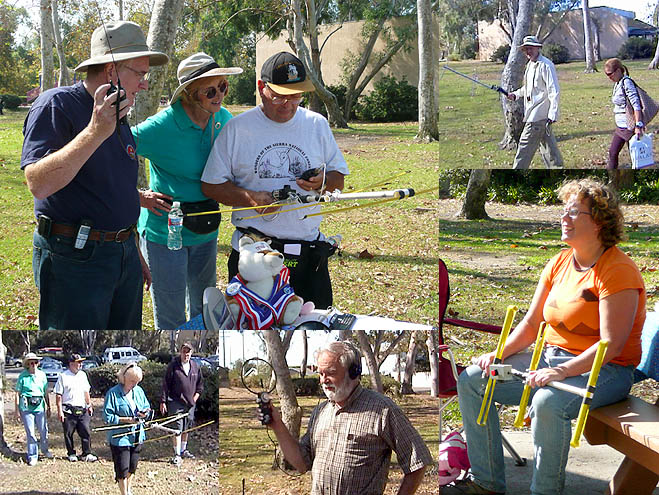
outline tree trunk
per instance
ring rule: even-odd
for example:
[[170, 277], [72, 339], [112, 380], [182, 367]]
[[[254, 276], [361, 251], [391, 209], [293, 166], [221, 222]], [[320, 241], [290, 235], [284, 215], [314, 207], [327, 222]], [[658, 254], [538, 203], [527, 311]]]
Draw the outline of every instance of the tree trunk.
[[62, 43], [60, 31], [60, 26], [58, 14], [58, 7], [57, 0], [52, 0], [52, 18], [54, 37], [59, 61], [60, 69], [58, 84], [59, 87], [70, 85], [70, 76]]
[[466, 194], [460, 211], [457, 216], [466, 218], [470, 220], [475, 219], [490, 219], [485, 209], [485, 204], [487, 197], [487, 190], [489, 185], [491, 173], [491, 169], [472, 169], [470, 173]]
[[[180, 20], [181, 12], [184, 4], [183, 0], [155, 0], [151, 17], [147, 39], [147, 44], [151, 50], [163, 52], [172, 58], [176, 33]], [[166, 77], [166, 65], [150, 68], [149, 75], [149, 90], [137, 93], [135, 108], [133, 108], [135, 123], [138, 123], [157, 112]], [[138, 187], [146, 187], [147, 183], [144, 168], [144, 160], [140, 159]]]
[[41, 85], [41, 93], [55, 87], [54, 72], [53, 49], [53, 34], [52, 9], [50, 0], [41, 0], [40, 7], [40, 26], [41, 70], [42, 74]]
[[418, 97], [419, 107], [419, 130], [414, 140], [427, 143], [439, 140], [438, 119], [438, 109], [435, 98], [437, 94], [435, 78], [435, 65], [438, 59], [433, 49], [434, 45], [432, 38], [432, 12], [429, 0], [417, 0], [418, 20], [419, 77]]
[[401, 385], [401, 394], [414, 394], [412, 387], [412, 379], [415, 369], [415, 363], [418, 346], [418, 342], [421, 337], [422, 330], [416, 330], [411, 332], [409, 345], [406, 357], [404, 373]]
[[584, 46], [586, 66], [584, 73], [590, 73], [597, 72], [593, 47], [591, 26], [592, 22], [591, 21], [588, 0], [582, 0], [582, 6], [584, 30]]
[[591, 18], [593, 29], [593, 39], [594, 41], [593, 46], [595, 61], [602, 61], [601, 54], [601, 37], [600, 39], [601, 28], [600, 21], [595, 16], [591, 16]]
[[0, 453], [13, 460], [18, 460], [19, 454], [13, 451], [6, 442], [4, 436], [4, 426], [6, 417], [4, 403], [5, 357], [5, 347], [3, 344], [2, 339], [3, 331], [0, 329]]
[[79, 330], [80, 334], [84, 347], [86, 355], [92, 355], [94, 347], [97, 335], [97, 330]]
[[439, 381], [439, 348], [438, 332], [430, 329], [427, 333], [426, 343], [428, 350], [430, 366], [430, 372], [431, 394], [432, 397], [438, 397], [439, 395], [438, 385]]
[[[304, 31], [303, 20], [305, 20], [308, 28], [310, 38], [315, 38], [315, 43], [317, 47], [318, 30], [315, 19], [303, 19], [301, 11], [301, 0], [293, 0], [293, 34], [291, 37], [295, 46], [295, 51], [304, 64], [307, 75], [314, 85], [316, 90], [316, 94], [324, 103], [328, 113], [328, 119], [330, 126], [340, 128], [348, 128], [348, 124], [343, 115], [335, 95], [326, 89], [322, 81], [321, 74], [317, 73], [307, 47], [304, 40]], [[307, 0], [307, 4], [314, 1], [312, 0]], [[308, 6], [306, 11], [309, 12]]]
[[[514, 31], [510, 54], [503, 71], [500, 85], [505, 89], [512, 91], [520, 87], [522, 83], [526, 58], [522, 51], [518, 49], [527, 33], [530, 32], [534, 5], [534, 0], [519, 0], [519, 10], [515, 13], [511, 4], [513, 0], [509, 0], [509, 11], [515, 15]], [[524, 105], [520, 98], [515, 101], [510, 101], [502, 95], [501, 98], [505, 122], [505, 132], [502, 140], [499, 144], [501, 149], [516, 149], [523, 127]]]
[[303, 346], [303, 356], [301, 364], [300, 372], [300, 376], [305, 379], [306, 373], [307, 362], [308, 354], [308, 339], [306, 330], [302, 330]]
[[[269, 330], [261, 332], [265, 339], [270, 363], [271, 363], [277, 376], [277, 384], [276, 389], [279, 396], [282, 420], [291, 434], [295, 439], [299, 438], [302, 414], [302, 410], [298, 404], [285, 355], [285, 350], [278, 331]], [[278, 446], [276, 457], [273, 464], [273, 469], [277, 469], [283, 458], [280, 448]]]
[[369, 373], [372, 388], [380, 393], [383, 393], [383, 387], [376, 355], [372, 347], [364, 330], [357, 330], [356, 333], [362, 355], [366, 361]]

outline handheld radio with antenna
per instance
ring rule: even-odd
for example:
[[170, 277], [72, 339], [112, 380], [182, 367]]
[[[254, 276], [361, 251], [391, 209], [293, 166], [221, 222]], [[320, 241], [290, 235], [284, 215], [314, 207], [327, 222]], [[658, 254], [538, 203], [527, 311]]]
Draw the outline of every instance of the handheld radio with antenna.
[[[117, 101], [112, 104], [116, 109], [116, 122], [117, 120], [116, 130], [118, 134], [120, 133], [119, 126], [121, 124], [128, 124], [127, 116], [119, 117], [120, 113], [120, 102], [126, 99], [125, 91], [121, 85], [121, 83], [116, 62], [114, 58], [113, 49], [103, 18], [98, 1], [95, 2], [106, 38], [112, 60], [117, 77], [117, 83], [116, 87], [110, 79], [110, 87], [105, 96], [109, 96], [119, 91], [119, 97]], [[120, 93], [124, 90], [124, 94]]]

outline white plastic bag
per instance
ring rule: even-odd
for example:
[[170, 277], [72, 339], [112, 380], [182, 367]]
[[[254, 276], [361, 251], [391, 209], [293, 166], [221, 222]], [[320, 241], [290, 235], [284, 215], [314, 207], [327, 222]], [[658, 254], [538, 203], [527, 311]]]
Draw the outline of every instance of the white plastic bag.
[[654, 165], [652, 142], [652, 135], [645, 132], [639, 140], [635, 134], [629, 141], [629, 151], [631, 156], [632, 166], [633, 169], [639, 169], [648, 167]]

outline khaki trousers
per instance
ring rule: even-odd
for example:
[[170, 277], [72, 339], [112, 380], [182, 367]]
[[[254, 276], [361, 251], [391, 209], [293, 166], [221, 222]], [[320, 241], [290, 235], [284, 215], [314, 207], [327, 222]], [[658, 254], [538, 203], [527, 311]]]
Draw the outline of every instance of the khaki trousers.
[[563, 160], [556, 141], [551, 125], [547, 126], [547, 119], [535, 122], [526, 122], [519, 141], [518, 147], [513, 166], [513, 169], [528, 169], [536, 150], [540, 147], [540, 153], [546, 168], [563, 168]]

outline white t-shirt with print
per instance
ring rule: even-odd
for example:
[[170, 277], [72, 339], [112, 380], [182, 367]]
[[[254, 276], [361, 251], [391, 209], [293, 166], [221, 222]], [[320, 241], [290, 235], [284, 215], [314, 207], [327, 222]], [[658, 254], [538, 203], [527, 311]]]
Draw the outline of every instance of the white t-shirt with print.
[[[229, 120], [215, 142], [201, 178], [204, 183], [221, 184], [229, 181], [242, 188], [255, 191], [272, 191], [288, 186], [304, 194], [309, 194], [297, 186], [294, 179], [309, 169], [320, 167], [325, 162], [327, 171], [337, 171], [345, 175], [349, 173], [347, 164], [332, 134], [327, 120], [321, 115], [300, 107], [292, 119], [284, 123], [274, 122], [265, 115], [260, 107], [256, 107]], [[267, 235], [280, 238], [311, 241], [324, 238], [319, 229], [322, 216], [303, 219], [305, 215], [318, 212], [321, 207], [315, 206], [291, 212], [245, 220], [241, 218], [259, 214], [259, 210], [246, 210], [232, 213], [232, 223], [237, 227], [252, 227]], [[235, 232], [232, 241], [233, 249], [238, 249], [239, 232]]]
[[62, 403], [77, 407], [86, 407], [85, 392], [90, 392], [90, 385], [86, 373], [80, 369], [75, 375], [68, 369], [61, 373], [55, 385], [54, 390], [55, 394], [62, 396]]

